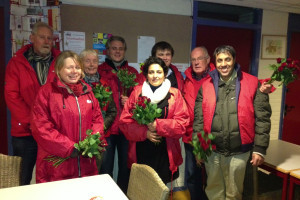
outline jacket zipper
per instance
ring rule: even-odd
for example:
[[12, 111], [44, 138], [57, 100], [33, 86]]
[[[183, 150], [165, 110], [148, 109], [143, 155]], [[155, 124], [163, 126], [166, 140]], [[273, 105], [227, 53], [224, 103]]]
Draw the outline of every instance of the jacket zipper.
[[[81, 112], [77, 96], [75, 95], [74, 94], [76, 101], [77, 105], [79, 114], [79, 141], [81, 141], [81, 125], [82, 127], [81, 122]], [[78, 176], [81, 177], [81, 173], [80, 160], [80, 155], [78, 155]]]

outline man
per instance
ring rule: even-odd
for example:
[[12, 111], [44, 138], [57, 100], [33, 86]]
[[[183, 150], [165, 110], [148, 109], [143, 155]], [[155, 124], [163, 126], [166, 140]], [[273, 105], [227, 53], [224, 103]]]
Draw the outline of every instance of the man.
[[37, 145], [32, 136], [29, 123], [30, 119], [30, 113], [31, 107], [39, 88], [47, 82], [52, 81], [55, 76], [54, 67], [55, 58], [59, 55], [59, 51], [52, 48], [53, 42], [53, 31], [51, 27], [45, 23], [39, 22], [34, 25], [30, 38], [32, 44], [26, 45], [17, 52], [9, 62], [6, 69], [5, 80], [5, 97], [6, 103], [11, 113], [11, 128], [13, 155], [22, 157], [21, 181], [21, 185], [26, 185], [30, 183], [34, 166], [36, 161], [37, 151]]
[[194, 113], [195, 100], [199, 89], [203, 82], [206, 78], [209, 72], [215, 69], [214, 65], [210, 61], [210, 57], [205, 47], [201, 46], [193, 49], [191, 53], [191, 65], [185, 72], [186, 78], [184, 82], [183, 91], [183, 95], [187, 103], [188, 108], [190, 117], [190, 121], [186, 134], [182, 137], [185, 147], [185, 155], [186, 153], [185, 162], [185, 184], [190, 192], [191, 200], [203, 200], [207, 199], [204, 190], [203, 182], [204, 168], [197, 166], [194, 154], [193, 153], [193, 148], [191, 144], [192, 138], [193, 129]]
[[117, 76], [113, 71], [114, 70], [118, 71], [120, 69], [128, 69], [129, 72], [136, 74], [135, 82], [140, 83], [139, 75], [136, 69], [130, 66], [125, 58], [125, 54], [127, 47], [124, 38], [117, 36], [113, 36], [108, 39], [106, 45], [107, 53], [107, 57], [104, 63], [99, 66], [98, 70], [100, 77], [103, 77], [108, 83], [112, 90], [113, 94], [113, 98], [117, 108], [117, 115], [112, 125], [106, 134], [106, 138], [108, 145], [104, 154], [102, 164], [100, 170], [100, 174], [109, 174], [113, 177], [114, 158], [116, 147], [118, 151], [118, 174], [117, 183], [124, 193], [126, 194], [129, 178], [129, 169], [127, 166], [127, 162], [128, 142], [122, 133], [120, 132], [118, 127], [120, 115], [122, 111], [123, 107], [129, 96], [131, 92], [130, 90], [126, 95], [120, 95], [123, 94], [123, 89]]
[[207, 182], [206, 193], [209, 199], [242, 199], [243, 183], [245, 174], [246, 164], [252, 151], [251, 162], [253, 166], [257, 166], [263, 163], [266, 152], [269, 142], [271, 107], [270, 107], [268, 95], [259, 91], [260, 84], [257, 78], [251, 75], [241, 71], [239, 64], [236, 63], [235, 57], [236, 53], [233, 47], [225, 45], [217, 47], [214, 53], [216, 70], [209, 72], [209, 77], [202, 83], [196, 99], [194, 112], [195, 114], [193, 128], [193, 135], [201, 131], [214, 134], [215, 138], [212, 142], [216, 145], [216, 150], [212, 152], [205, 164], [207, 175]]
[[165, 63], [168, 68], [169, 66], [169, 70], [167, 75], [167, 79], [169, 79], [171, 83], [171, 87], [173, 87], [178, 89], [182, 92], [184, 80], [183, 77], [177, 67], [171, 64], [173, 56], [174, 56], [174, 50], [172, 46], [168, 43], [164, 41], [162, 41], [157, 43], [153, 46], [153, 47], [151, 51], [152, 56], [155, 57], [161, 58]]

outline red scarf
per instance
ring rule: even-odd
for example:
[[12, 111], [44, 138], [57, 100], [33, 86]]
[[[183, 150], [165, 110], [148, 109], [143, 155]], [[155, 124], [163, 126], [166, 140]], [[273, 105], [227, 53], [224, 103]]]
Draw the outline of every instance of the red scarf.
[[73, 92], [78, 98], [83, 92], [83, 86], [80, 81], [78, 83], [74, 84], [69, 84], [65, 83]]

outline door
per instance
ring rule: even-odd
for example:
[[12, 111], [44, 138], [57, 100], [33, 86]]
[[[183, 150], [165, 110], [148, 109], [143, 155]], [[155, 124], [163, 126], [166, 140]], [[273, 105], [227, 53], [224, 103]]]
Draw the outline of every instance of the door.
[[[285, 104], [285, 108], [283, 121], [282, 136], [282, 140], [296, 144], [300, 145], [300, 135], [299, 137], [300, 132], [299, 128], [300, 120], [300, 107], [299, 103], [300, 99], [300, 80], [296, 80], [288, 85], [286, 91]], [[291, 34], [290, 51], [290, 56], [288, 57], [295, 59], [300, 59], [299, 47], [300, 45], [300, 32], [292, 32]]]
[[214, 62], [213, 53], [216, 47], [223, 45], [229, 45], [233, 46], [236, 51], [236, 62], [240, 64], [243, 71], [249, 73], [250, 69], [252, 55], [251, 54], [253, 47], [253, 39], [254, 31], [249, 29], [233, 28], [221, 27], [202, 25], [197, 25], [197, 31], [196, 46], [204, 46], [207, 48], [208, 52], [211, 57], [211, 62], [215, 63]]

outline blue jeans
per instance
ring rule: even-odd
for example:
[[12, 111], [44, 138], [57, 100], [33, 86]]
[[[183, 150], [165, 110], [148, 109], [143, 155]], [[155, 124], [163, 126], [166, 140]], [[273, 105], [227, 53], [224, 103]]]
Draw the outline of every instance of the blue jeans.
[[37, 154], [37, 144], [33, 137], [31, 136], [28, 136], [24, 137], [12, 137], [13, 155], [15, 156], [19, 156], [22, 158], [21, 171], [21, 185], [29, 185], [32, 178], [33, 169], [36, 162]]
[[109, 174], [112, 178], [113, 176], [114, 160], [116, 147], [117, 148], [118, 154], [118, 172], [117, 183], [118, 185], [125, 194], [127, 193], [130, 171], [127, 165], [128, 142], [128, 141], [122, 133], [118, 134], [120, 135], [110, 135], [106, 140], [108, 144], [108, 145], [105, 152], [104, 151], [102, 163], [100, 169], [100, 174]]
[[194, 154], [193, 153], [193, 148], [190, 144], [184, 143], [185, 147], [186, 158], [185, 163], [185, 186], [187, 186], [191, 196], [191, 200], [207, 200], [203, 185], [203, 179], [202, 168], [198, 166], [197, 166]]

